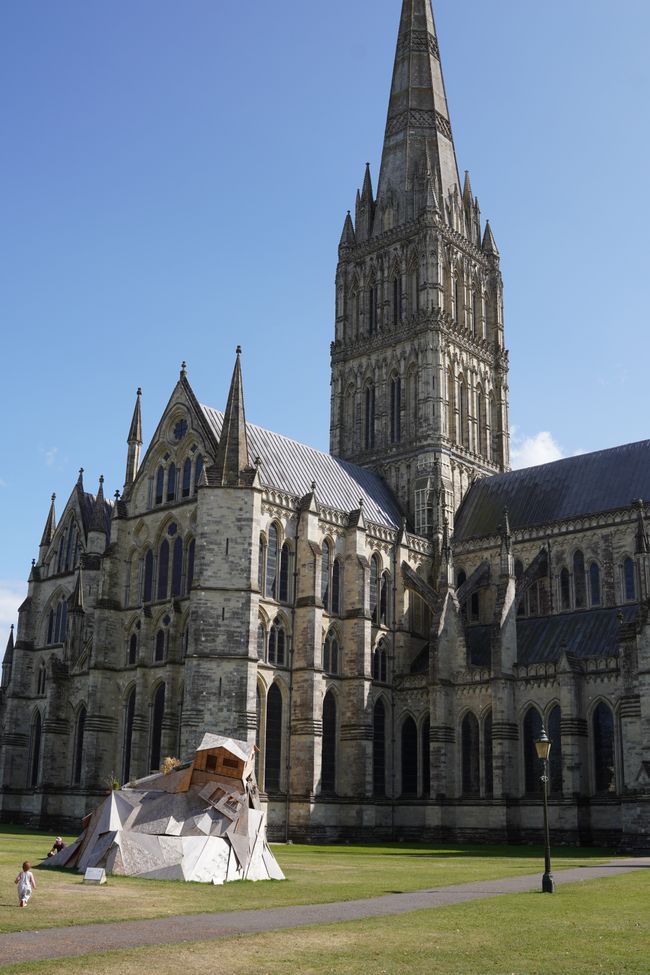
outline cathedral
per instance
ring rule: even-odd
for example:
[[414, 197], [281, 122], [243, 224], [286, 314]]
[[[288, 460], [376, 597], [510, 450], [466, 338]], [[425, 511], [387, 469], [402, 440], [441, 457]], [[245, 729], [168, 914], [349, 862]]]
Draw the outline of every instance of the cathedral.
[[646, 522], [650, 501], [650, 440], [517, 471], [509, 468], [508, 368], [499, 253], [490, 224], [484, 224], [467, 172], [460, 180], [430, 0], [403, 0], [380, 169], [375, 186], [368, 167], [339, 242], [331, 365], [330, 453], [322, 452], [245, 421], [242, 350], [237, 349], [225, 411], [199, 402], [184, 365], [151, 441], [143, 452], [140, 390], [128, 432], [124, 488], [111, 499], [86, 489], [82, 470], [64, 506], [51, 502], [25, 600], [5, 651], [0, 694], [0, 816], [2, 820], [75, 829], [109, 789], [156, 770], [167, 757], [188, 759], [207, 731], [255, 742], [258, 779], [272, 839], [329, 840], [362, 837], [524, 842], [541, 838], [543, 820], [541, 771], [534, 744], [544, 727], [550, 739], [549, 824], [554, 842], [650, 845], [650, 546]]

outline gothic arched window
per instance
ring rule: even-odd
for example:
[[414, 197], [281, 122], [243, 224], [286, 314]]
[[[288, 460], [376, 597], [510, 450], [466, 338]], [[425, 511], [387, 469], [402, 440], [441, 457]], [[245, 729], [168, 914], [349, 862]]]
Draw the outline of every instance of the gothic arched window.
[[386, 683], [387, 677], [387, 655], [385, 641], [382, 639], [378, 644], [373, 653], [372, 658], [372, 675], [373, 679], [379, 682]]
[[371, 557], [370, 568], [369, 599], [370, 618], [373, 624], [378, 624], [379, 594], [379, 561], [376, 555]]
[[286, 648], [286, 632], [283, 624], [279, 616], [274, 622], [269, 633], [268, 654], [269, 663], [279, 666], [285, 666]]
[[326, 637], [323, 647], [323, 670], [327, 673], [335, 675], [339, 673], [340, 662], [339, 657], [339, 643], [335, 630], [330, 630]]
[[402, 397], [401, 386], [401, 377], [395, 376], [391, 379], [390, 386], [390, 437], [391, 443], [395, 444], [401, 442], [401, 401]]
[[424, 798], [429, 798], [431, 789], [430, 766], [430, 720], [428, 716], [423, 723], [421, 730], [422, 779], [422, 794]]
[[151, 728], [150, 769], [157, 772], [161, 763], [162, 732], [165, 706], [165, 684], [161, 683], [157, 688], [153, 697], [151, 715]]
[[493, 722], [492, 711], [490, 708], [483, 718], [483, 760], [484, 782], [485, 796], [493, 796], [493, 757], [492, 734], [492, 728]]
[[560, 573], [560, 595], [561, 607], [563, 610], [567, 610], [571, 608], [571, 598], [570, 577], [568, 569], [565, 566]]
[[164, 600], [167, 598], [168, 588], [169, 564], [169, 544], [166, 538], [160, 545], [158, 563], [157, 600]]
[[266, 550], [266, 598], [276, 599], [277, 572], [278, 566], [278, 530], [275, 524], [271, 524], [268, 531], [268, 540]]
[[169, 466], [167, 474], [167, 482], [166, 501], [170, 502], [174, 500], [176, 495], [176, 476], [177, 472], [175, 463], [172, 462]]
[[336, 760], [337, 726], [336, 701], [333, 693], [329, 691], [325, 696], [323, 703], [322, 725], [323, 729], [322, 738], [322, 758], [321, 789], [322, 793], [334, 793], [336, 788]]
[[159, 505], [163, 503], [164, 495], [164, 467], [160, 465], [157, 471], [155, 485], [155, 504]]
[[625, 601], [634, 601], [636, 597], [635, 570], [634, 561], [629, 557], [627, 557], [623, 564], [624, 597]]
[[590, 601], [592, 606], [600, 606], [602, 601], [601, 591], [600, 570], [598, 565], [596, 562], [592, 562], [589, 569]]
[[166, 642], [167, 636], [166, 632], [163, 628], [159, 628], [156, 634], [154, 652], [154, 662], [162, 662], [165, 658]]
[[195, 555], [195, 539], [192, 539], [189, 544], [187, 555], [187, 566], [186, 589], [186, 594], [189, 595], [192, 588], [194, 575]]
[[86, 709], [83, 704], [78, 712], [75, 729], [73, 767], [73, 773], [72, 784], [77, 785], [81, 784], [83, 771], [84, 744], [86, 717]]
[[283, 722], [283, 706], [282, 695], [276, 683], [270, 686], [267, 699], [265, 758], [265, 787], [267, 792], [279, 792], [281, 785], [282, 728]]
[[380, 698], [375, 705], [373, 715], [373, 792], [375, 796], [380, 797], [386, 796], [386, 715], [384, 701]]
[[146, 553], [144, 560], [143, 593], [143, 602], [146, 604], [152, 602], [153, 584], [153, 573], [154, 563], [153, 552], [149, 549]]
[[562, 749], [561, 728], [561, 710], [559, 704], [551, 710], [548, 716], [548, 729], [547, 733], [552, 745], [549, 755], [549, 791], [554, 794], [561, 794], [563, 790]]
[[182, 474], [182, 488], [181, 490], [182, 498], [188, 498], [191, 493], [191, 486], [192, 464], [191, 458], [187, 457], [184, 463]]
[[376, 283], [372, 282], [368, 289], [368, 334], [371, 335], [375, 334], [377, 330], [378, 320], [378, 289]]
[[291, 557], [291, 551], [288, 543], [286, 541], [282, 546], [280, 554], [280, 563], [279, 582], [278, 601], [286, 603], [290, 601], [291, 583], [290, 573]]
[[392, 283], [393, 299], [393, 325], [398, 325], [401, 320], [402, 288], [402, 280], [400, 272], [396, 271], [394, 275]]
[[341, 596], [342, 574], [342, 565], [340, 559], [335, 559], [332, 569], [331, 611], [332, 615], [340, 615], [341, 611]]
[[586, 604], [586, 588], [585, 571], [584, 556], [581, 550], [577, 550], [574, 554], [573, 559], [574, 591], [575, 608], [583, 608]]
[[138, 647], [138, 637], [136, 632], [133, 632], [130, 637], [129, 641], [127, 662], [129, 666], [133, 666], [137, 663]]
[[378, 617], [378, 623], [381, 625], [388, 625], [390, 621], [389, 619], [390, 601], [389, 597], [390, 593], [390, 577], [387, 571], [381, 575], [379, 596]]
[[200, 483], [204, 465], [204, 460], [203, 455], [199, 453], [196, 458], [195, 464], [194, 487], [194, 494], [196, 494]]
[[612, 710], [608, 705], [601, 701], [594, 710], [592, 721], [593, 747], [594, 777], [595, 793], [611, 793], [616, 792], [615, 765], [614, 728], [614, 719]]
[[326, 612], [329, 612], [330, 606], [330, 583], [331, 547], [327, 539], [323, 541], [321, 557], [321, 600], [323, 608]]
[[374, 385], [369, 385], [365, 388], [364, 401], [364, 443], [365, 449], [372, 449], [375, 445], [375, 389]]
[[531, 706], [527, 711], [524, 718], [523, 727], [525, 794], [535, 794], [542, 791], [541, 773], [541, 764], [536, 752], [535, 741], [541, 736], [542, 726], [542, 719], [540, 713], [535, 707]]
[[475, 796], [480, 794], [479, 749], [479, 721], [473, 713], [469, 712], [463, 718], [461, 729], [462, 784], [462, 793], [466, 796]]
[[183, 540], [178, 534], [173, 543], [172, 564], [172, 570], [171, 597], [180, 597], [182, 590], [183, 549]]
[[447, 427], [447, 435], [450, 440], [456, 440], [456, 384], [451, 367], [447, 372], [447, 388], [448, 404]]
[[35, 709], [31, 726], [29, 756], [30, 754], [28, 781], [30, 787], [35, 789], [39, 780], [42, 733], [42, 722], [39, 709]]
[[122, 782], [126, 784], [130, 779], [131, 764], [132, 744], [135, 712], [136, 690], [134, 686], [128, 694], [125, 704], [124, 713], [124, 730], [123, 753]]
[[39, 697], [45, 695], [47, 672], [47, 668], [45, 662], [41, 661], [38, 671], [37, 678], [37, 687], [36, 692]]
[[263, 662], [266, 658], [266, 629], [263, 623], [258, 623], [257, 638], [257, 655], [259, 660]]
[[408, 716], [403, 722], [401, 732], [401, 796], [415, 796], [417, 792], [417, 764], [418, 738], [416, 724], [412, 717]]

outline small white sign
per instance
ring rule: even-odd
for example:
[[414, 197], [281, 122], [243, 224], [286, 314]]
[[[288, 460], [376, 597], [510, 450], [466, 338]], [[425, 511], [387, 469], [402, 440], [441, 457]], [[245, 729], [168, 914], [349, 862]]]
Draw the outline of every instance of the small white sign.
[[84, 883], [88, 884], [99, 885], [107, 883], [105, 869], [101, 868], [87, 868], [84, 877]]

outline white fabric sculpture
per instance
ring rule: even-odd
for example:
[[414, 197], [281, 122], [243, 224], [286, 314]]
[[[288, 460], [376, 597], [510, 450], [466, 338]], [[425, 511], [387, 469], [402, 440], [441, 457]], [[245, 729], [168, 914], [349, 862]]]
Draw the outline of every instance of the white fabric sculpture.
[[150, 775], [110, 794], [100, 806], [83, 821], [84, 830], [75, 842], [47, 861], [47, 865], [71, 867], [83, 872], [89, 867], [104, 867], [109, 874], [203, 882], [217, 884], [238, 880], [286, 879], [266, 841], [266, 815], [261, 806], [254, 771], [254, 745], [213, 734], [205, 734], [192, 762], [176, 766], [172, 771]]

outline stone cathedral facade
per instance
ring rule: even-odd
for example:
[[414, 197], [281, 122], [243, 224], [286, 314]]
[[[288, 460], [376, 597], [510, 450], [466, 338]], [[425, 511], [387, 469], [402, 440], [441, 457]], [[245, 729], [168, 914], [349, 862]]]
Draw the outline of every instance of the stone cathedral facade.
[[223, 413], [199, 402], [184, 367], [152, 439], [143, 455], [140, 390], [129, 431], [124, 489], [111, 500], [86, 490], [82, 473], [59, 514], [53, 497], [24, 602], [4, 656], [0, 697], [0, 814], [3, 819], [76, 826], [116, 778], [121, 784], [157, 768], [166, 756], [190, 757], [206, 730], [257, 742], [258, 775], [273, 838], [397, 837], [527, 840], [541, 832], [540, 774], [533, 742], [545, 725], [551, 740], [550, 823], [555, 839], [644, 845], [650, 843], [650, 546], [646, 524], [650, 494], [650, 440], [521, 471], [509, 471], [508, 372], [499, 253], [489, 224], [484, 225], [468, 174], [460, 181], [430, 0], [403, 0], [378, 188], [367, 170], [354, 209], [346, 218], [339, 247], [332, 368], [330, 453], [324, 453], [246, 422], [240, 351]]

